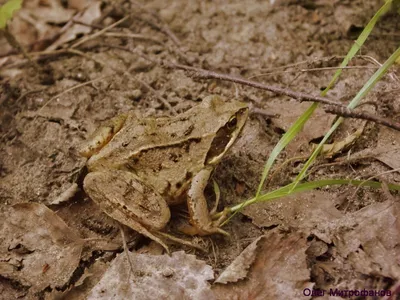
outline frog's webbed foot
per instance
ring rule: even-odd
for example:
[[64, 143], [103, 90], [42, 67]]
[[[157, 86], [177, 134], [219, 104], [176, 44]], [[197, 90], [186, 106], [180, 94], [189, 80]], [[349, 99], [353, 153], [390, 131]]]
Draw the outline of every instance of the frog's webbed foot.
[[223, 230], [219, 227], [223, 220], [212, 221], [212, 219], [208, 210], [207, 203], [206, 199], [204, 195], [204, 190], [207, 184], [211, 174], [212, 170], [211, 168], [207, 168], [200, 171], [192, 180], [191, 186], [188, 191], [187, 200], [190, 217], [190, 222], [193, 226], [185, 226], [180, 228], [181, 231], [187, 234], [192, 235], [198, 234], [199, 235], [208, 235], [217, 233], [229, 236], [227, 232]]
[[175, 243], [184, 245], [189, 247], [194, 248], [203, 252], [207, 252], [206, 249], [194, 243], [177, 237], [170, 234], [163, 232], [159, 231], [154, 233], [155, 235], [163, 237], [165, 239], [167, 239]]
[[197, 227], [186, 223], [179, 226], [178, 230], [183, 233], [187, 235], [198, 235], [202, 236], [214, 234], [221, 234], [229, 237], [230, 235], [229, 233], [222, 229], [217, 226], [219, 225], [214, 222], [213, 222], [207, 226], [203, 226], [200, 228]]
[[150, 187], [146, 185], [132, 173], [120, 170], [108, 170], [99, 172], [92, 172], [87, 175], [84, 180], [84, 190], [90, 197], [94, 201], [99, 205], [104, 212], [114, 219], [157, 242], [169, 251], [165, 243], [152, 232], [163, 229], [170, 219], [170, 211], [165, 200]]

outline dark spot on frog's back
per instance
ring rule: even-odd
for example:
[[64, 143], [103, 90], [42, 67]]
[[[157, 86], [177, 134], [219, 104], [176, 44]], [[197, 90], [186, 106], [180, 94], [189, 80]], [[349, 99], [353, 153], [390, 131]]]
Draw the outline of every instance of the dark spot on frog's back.
[[194, 125], [192, 124], [185, 130], [184, 135], [184, 136], [188, 136], [189, 135], [193, 132], [194, 128]]
[[187, 116], [183, 117], [182, 117], [175, 119], [173, 119], [171, 123], [179, 123], [184, 122], [189, 120], [189, 117]]
[[171, 153], [169, 155], [169, 160], [173, 162], [178, 162], [182, 155], [181, 154]]
[[186, 153], [188, 153], [190, 149], [191, 144], [196, 144], [201, 142], [201, 139], [199, 138], [194, 138], [190, 139], [183, 143], [182, 148]]
[[177, 137], [176, 133], [172, 133], [169, 135], [173, 138]]

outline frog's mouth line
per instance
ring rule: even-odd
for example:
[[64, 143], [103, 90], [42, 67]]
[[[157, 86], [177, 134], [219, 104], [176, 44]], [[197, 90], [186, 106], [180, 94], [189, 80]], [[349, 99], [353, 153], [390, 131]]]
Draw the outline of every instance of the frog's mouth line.
[[247, 119], [248, 112], [248, 108], [243, 108], [238, 111], [225, 125], [218, 130], [215, 137], [212, 142], [209, 150], [206, 156], [205, 164], [213, 164], [218, 163], [220, 159], [233, 144], [237, 138]]

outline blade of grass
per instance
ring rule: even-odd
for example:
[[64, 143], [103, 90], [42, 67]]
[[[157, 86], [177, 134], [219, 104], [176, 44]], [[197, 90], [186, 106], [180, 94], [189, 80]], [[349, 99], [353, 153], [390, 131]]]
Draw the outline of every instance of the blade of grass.
[[[367, 181], [347, 179], [329, 179], [325, 180], [321, 180], [303, 183], [299, 184], [294, 187], [294, 183], [285, 186], [271, 192], [266, 193], [262, 195], [257, 198], [256, 197], [252, 198], [232, 207], [226, 209], [231, 213], [233, 213], [249, 205], [256, 203], [264, 202], [301, 192], [315, 190], [313, 189], [329, 186], [336, 185], [340, 185], [347, 184], [355, 186], [365, 186], [375, 188], [380, 188], [382, 185], [382, 183], [374, 181]], [[388, 184], [388, 189], [395, 191], [400, 191], [400, 185]], [[218, 218], [222, 214], [220, 213], [212, 217]]]
[[275, 160], [279, 154], [287, 145], [302, 129], [305, 123], [310, 117], [314, 111], [317, 107], [317, 103], [314, 103], [302, 114], [290, 128], [282, 137], [274, 148], [270, 154], [268, 159], [264, 167], [261, 180], [257, 190], [256, 197], [257, 198], [261, 192], [263, 185], [268, 174]]
[[10, 0], [3, 4], [0, 8], [0, 29], [4, 29], [7, 25], [7, 21], [10, 20], [15, 12], [16, 11], [20, 9], [22, 4], [22, 0]]
[[[314, 103], [303, 113], [282, 137], [271, 153], [264, 167], [261, 179], [256, 194], [256, 199], [260, 194], [263, 186], [270, 170], [272, 166], [279, 154], [302, 129], [307, 121], [318, 106], [318, 104]], [[376, 12], [356, 41], [340, 65], [341, 68], [345, 67], [358, 51], [365, 41], [381, 16], [390, 10], [392, 4], [392, 0], [389, 0]], [[342, 73], [342, 69], [339, 68], [335, 73], [332, 79], [326, 88], [320, 93], [324, 97]]]
[[325, 96], [329, 90], [333, 87], [334, 84], [341, 74], [343, 70], [340, 68], [346, 67], [350, 60], [354, 57], [366, 40], [376, 24], [379, 19], [391, 9], [392, 4], [392, 0], [389, 0], [378, 10], [368, 23], [353, 45], [340, 65], [340, 67], [335, 73], [333, 77], [326, 88], [320, 95]]
[[[367, 82], [349, 104], [347, 108], [352, 109], [356, 107], [364, 96], [370, 91], [381, 78], [400, 56], [400, 46], [386, 61], [369, 79]], [[311, 164], [313, 163], [321, 149], [323, 145], [328, 139], [331, 135], [344, 120], [341, 116], [334, 124], [327, 133], [312, 154], [296, 178], [294, 182], [293, 188], [297, 187], [296, 186], [304, 177]]]

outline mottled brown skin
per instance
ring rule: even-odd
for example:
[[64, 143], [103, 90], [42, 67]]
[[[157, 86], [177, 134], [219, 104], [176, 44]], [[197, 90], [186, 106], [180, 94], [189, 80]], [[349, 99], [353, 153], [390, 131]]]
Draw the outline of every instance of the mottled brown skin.
[[115, 219], [165, 246], [152, 232], [162, 229], [170, 219], [170, 212], [168, 206], [187, 201], [190, 215], [191, 223], [195, 228], [189, 232], [203, 235], [225, 232], [211, 221], [203, 191], [213, 170], [236, 139], [245, 123], [248, 113], [247, 104], [237, 101], [225, 102], [217, 96], [209, 96], [198, 105], [176, 117], [166, 118], [149, 118], [138, 120], [133, 112], [116, 117], [97, 130], [95, 134], [82, 149], [81, 154], [89, 158], [87, 165], [89, 172], [84, 181], [84, 188], [88, 195], [108, 214]]

